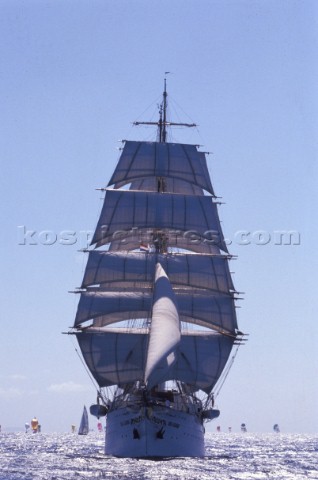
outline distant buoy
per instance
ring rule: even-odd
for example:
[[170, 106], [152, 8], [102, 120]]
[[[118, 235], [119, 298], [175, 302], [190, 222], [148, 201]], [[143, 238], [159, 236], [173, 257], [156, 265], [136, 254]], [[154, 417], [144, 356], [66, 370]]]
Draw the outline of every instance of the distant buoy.
[[217, 432], [220, 432], [221, 431], [221, 427], [219, 426], [217, 426]]
[[277, 425], [276, 423], [273, 427], [274, 432], [279, 433], [280, 431], [278, 423]]

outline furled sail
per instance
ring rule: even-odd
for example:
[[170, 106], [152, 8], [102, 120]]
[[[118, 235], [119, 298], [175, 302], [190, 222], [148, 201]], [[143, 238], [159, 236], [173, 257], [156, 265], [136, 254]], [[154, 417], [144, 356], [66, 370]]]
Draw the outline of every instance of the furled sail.
[[177, 306], [177, 301], [168, 278], [160, 263], [157, 263], [156, 268], [152, 312], [149, 336], [144, 381], [148, 388], [152, 388], [155, 385], [165, 380], [169, 375], [169, 371], [172, 365], [176, 362], [178, 355], [178, 347], [180, 343], [181, 335], [181, 329]]

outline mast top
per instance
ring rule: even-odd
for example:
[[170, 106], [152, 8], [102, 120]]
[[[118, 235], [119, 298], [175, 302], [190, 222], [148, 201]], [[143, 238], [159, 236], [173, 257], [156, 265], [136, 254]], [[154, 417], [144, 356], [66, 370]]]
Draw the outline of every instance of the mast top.
[[[191, 124], [185, 123], [167, 122], [167, 97], [168, 97], [166, 85], [166, 75], [164, 81], [164, 85], [163, 98], [161, 103], [159, 107], [159, 121], [155, 122], [146, 121], [142, 122], [137, 121], [133, 122], [133, 125], [156, 125], [158, 128], [158, 139], [160, 143], [166, 143], [167, 139], [167, 126], [179, 126], [192, 127], [196, 127], [197, 125], [193, 123]], [[171, 72], [165, 72], [165, 75], [169, 74]]]
[[[166, 82], [166, 78], [164, 78], [164, 84], [163, 101], [161, 105], [161, 107], [163, 111], [163, 121], [160, 122], [159, 129], [159, 141], [165, 143], [166, 141], [166, 133], [167, 135], [166, 128], [166, 119], [167, 103], [167, 99]], [[165, 72], [168, 73], [170, 72]]]

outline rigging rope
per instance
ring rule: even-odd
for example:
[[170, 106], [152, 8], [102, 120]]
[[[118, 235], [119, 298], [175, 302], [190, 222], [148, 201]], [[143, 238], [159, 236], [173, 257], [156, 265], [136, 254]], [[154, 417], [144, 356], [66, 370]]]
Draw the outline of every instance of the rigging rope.
[[82, 357], [79, 353], [76, 347], [73, 342], [73, 339], [70, 338], [70, 339], [77, 354], [83, 366], [95, 389], [97, 390], [97, 393], [99, 393], [99, 388], [96, 387], [96, 383], [97, 383], [94, 379], [87, 367]]
[[228, 375], [233, 364], [238, 351], [240, 345], [238, 345], [235, 352], [230, 361], [226, 369], [220, 379], [221, 381], [221, 383], [214, 395], [214, 399], [215, 397], [216, 399], [219, 394]]
[[99, 389], [97, 388], [94, 380], [88, 369], [85, 364], [77, 349], [75, 347], [75, 350], [83, 365], [88, 375], [88, 376], [90, 379], [93, 385], [97, 392], [98, 393], [99, 393]]

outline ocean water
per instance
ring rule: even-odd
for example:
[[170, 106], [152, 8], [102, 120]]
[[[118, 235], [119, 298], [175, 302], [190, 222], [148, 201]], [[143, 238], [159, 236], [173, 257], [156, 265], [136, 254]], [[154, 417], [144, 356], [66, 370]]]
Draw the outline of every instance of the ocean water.
[[131, 459], [117, 459], [103, 454], [104, 441], [103, 434], [91, 432], [86, 437], [75, 434], [50, 434], [0, 433], [0, 480], [31, 480], [114, 479], [149, 479], [162, 480], [166, 479], [235, 480], [265, 479], [282, 480], [318, 479], [318, 435], [272, 434], [250, 434], [218, 433], [206, 435], [206, 458], [181, 458], [156, 461]]

